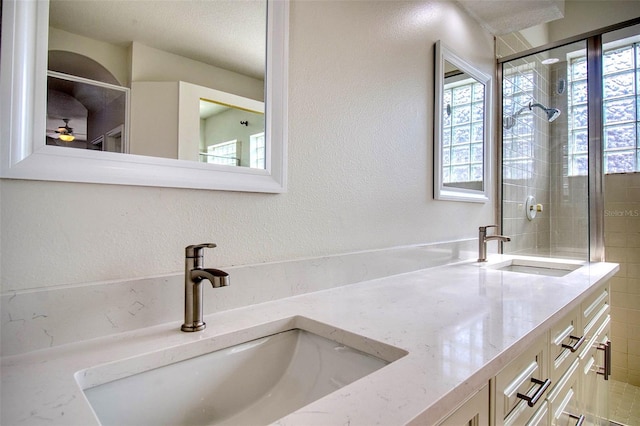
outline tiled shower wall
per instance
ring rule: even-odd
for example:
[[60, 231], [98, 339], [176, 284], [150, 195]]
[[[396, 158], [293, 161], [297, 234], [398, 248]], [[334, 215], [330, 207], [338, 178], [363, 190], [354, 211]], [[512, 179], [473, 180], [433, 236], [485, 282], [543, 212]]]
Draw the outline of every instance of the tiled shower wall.
[[550, 126], [550, 203], [549, 207], [550, 233], [549, 254], [553, 256], [584, 259], [588, 259], [588, 251], [589, 237], [588, 228], [589, 224], [588, 211], [588, 176], [569, 176], [568, 155], [569, 125], [568, 88], [560, 89], [562, 78], [566, 83], [567, 77], [567, 62], [563, 61], [551, 66], [549, 85], [549, 107], [561, 109], [561, 114]]
[[[545, 57], [545, 52], [504, 64], [503, 80], [503, 116], [508, 117], [527, 105], [532, 100], [561, 110], [562, 114], [553, 123], [548, 123], [542, 111], [537, 109], [531, 112], [527, 109], [517, 116], [515, 125], [508, 129], [503, 127], [502, 202], [502, 233], [511, 237], [512, 241], [504, 245], [504, 252], [524, 254], [586, 259], [588, 255], [588, 211], [587, 176], [568, 177], [568, 133], [567, 90], [558, 90], [560, 77], [566, 80], [567, 62], [560, 62], [551, 66], [540, 65], [540, 61]], [[501, 56], [511, 53], [512, 45], [523, 51], [522, 40], [513, 37], [498, 39], [496, 47]], [[534, 196], [538, 204], [542, 204], [543, 210], [531, 221], [526, 218], [525, 201], [528, 195]]]
[[[550, 125], [527, 108], [516, 117], [513, 127], [503, 129], [503, 157], [502, 172], [503, 180], [502, 209], [502, 233], [511, 237], [512, 241], [504, 246], [504, 253], [538, 254], [541, 249], [546, 255], [550, 242], [550, 222], [549, 218], [550, 204]], [[507, 117], [515, 114], [533, 100], [544, 103], [550, 98], [547, 93], [548, 69], [535, 66], [535, 58], [526, 58], [521, 60], [505, 64], [503, 74], [503, 115]], [[535, 196], [537, 202], [543, 206], [543, 212], [537, 214], [536, 218], [530, 221], [526, 216], [525, 203], [529, 195]]]
[[620, 270], [611, 281], [612, 340], [613, 360], [612, 373], [614, 379], [640, 386], [640, 173], [606, 174], [604, 179], [605, 203], [605, 252], [606, 260], [620, 264]]

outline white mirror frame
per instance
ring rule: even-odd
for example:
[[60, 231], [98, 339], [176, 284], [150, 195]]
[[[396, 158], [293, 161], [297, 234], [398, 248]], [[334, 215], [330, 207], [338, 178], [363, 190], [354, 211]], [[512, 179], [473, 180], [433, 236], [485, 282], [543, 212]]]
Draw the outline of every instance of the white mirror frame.
[[49, 4], [47, 0], [30, 1], [16, 0], [4, 0], [2, 7], [2, 38], [0, 68], [0, 88], [2, 95], [0, 102], [0, 177], [4, 178], [202, 189], [278, 193], [286, 192], [287, 185], [288, 41], [289, 0], [267, 0], [267, 39], [265, 91], [267, 162], [266, 170], [243, 167], [219, 166], [198, 162], [50, 146], [45, 145]]
[[[492, 78], [475, 67], [457, 55], [445, 46], [440, 40], [435, 43], [435, 91], [434, 114], [434, 198], [440, 200], [474, 202], [488, 202], [490, 198], [491, 157], [492, 99]], [[442, 168], [443, 162], [442, 137], [443, 128], [442, 113], [444, 107], [443, 102], [445, 61], [449, 62], [459, 69], [485, 85], [483, 141], [483, 190], [478, 190], [450, 187], [444, 185]]]

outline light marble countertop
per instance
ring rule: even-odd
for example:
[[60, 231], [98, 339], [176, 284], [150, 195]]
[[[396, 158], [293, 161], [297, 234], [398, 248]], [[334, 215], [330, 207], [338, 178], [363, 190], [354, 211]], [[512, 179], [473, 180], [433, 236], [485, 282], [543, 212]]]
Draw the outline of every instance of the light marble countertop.
[[[260, 337], [270, 330], [274, 331], [309, 320], [334, 328], [345, 344], [362, 345], [362, 338], [378, 348], [377, 341], [406, 351], [407, 355], [379, 370], [279, 420], [279, 425], [404, 425], [417, 419], [424, 424], [435, 423], [483, 385], [513, 358], [561, 317], [565, 310], [575, 307], [598, 285], [610, 278], [619, 268], [611, 263], [587, 264], [561, 278], [498, 271], [471, 261], [406, 273], [226, 311], [206, 316], [207, 330], [197, 333], [181, 333], [179, 323], [171, 323], [115, 335], [2, 358], [1, 371], [1, 424], [6, 425], [89, 425], [98, 423], [74, 375], [80, 371], [111, 362], [153, 353], [179, 353], [184, 358]], [[490, 264], [501, 262], [513, 256], [490, 256]], [[206, 288], [205, 299], [214, 298], [217, 291]], [[352, 334], [363, 336], [356, 342]]]

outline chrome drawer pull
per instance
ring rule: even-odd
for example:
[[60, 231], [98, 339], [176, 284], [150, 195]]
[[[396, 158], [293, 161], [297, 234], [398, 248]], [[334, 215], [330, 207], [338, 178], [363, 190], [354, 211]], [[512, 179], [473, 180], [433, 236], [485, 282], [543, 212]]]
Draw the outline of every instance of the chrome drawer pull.
[[529, 407], [533, 407], [538, 401], [551, 384], [551, 380], [547, 378], [544, 382], [534, 378], [530, 378], [533, 383], [541, 385], [534, 395], [530, 397], [530, 396], [519, 393], [517, 393], [517, 397], [526, 401]]
[[597, 374], [603, 375], [605, 380], [609, 380], [609, 375], [611, 375], [612, 356], [611, 347], [611, 341], [607, 341], [606, 343], [596, 345], [596, 349], [604, 351], [604, 366], [598, 369]]
[[583, 344], [585, 340], [585, 336], [584, 335], [581, 337], [577, 337], [572, 335], [568, 337], [573, 340], [578, 340], [572, 345], [562, 344], [561, 346], [564, 348], [569, 349], [572, 353], [577, 351], [582, 344]]
[[585, 420], [586, 419], [584, 415], [577, 416], [566, 412], [563, 413], [567, 414], [570, 418], [577, 419], [575, 426], [582, 426]]

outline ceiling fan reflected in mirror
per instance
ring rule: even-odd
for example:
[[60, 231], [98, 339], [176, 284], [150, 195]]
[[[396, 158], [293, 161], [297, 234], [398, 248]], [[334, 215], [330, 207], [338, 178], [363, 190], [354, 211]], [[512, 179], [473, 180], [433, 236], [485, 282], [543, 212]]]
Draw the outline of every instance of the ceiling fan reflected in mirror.
[[70, 142], [72, 141], [76, 138], [73, 134], [73, 128], [69, 127], [69, 119], [64, 118], [63, 121], [65, 124], [64, 126], [60, 126], [54, 131], [59, 134], [59, 139], [65, 142]]

